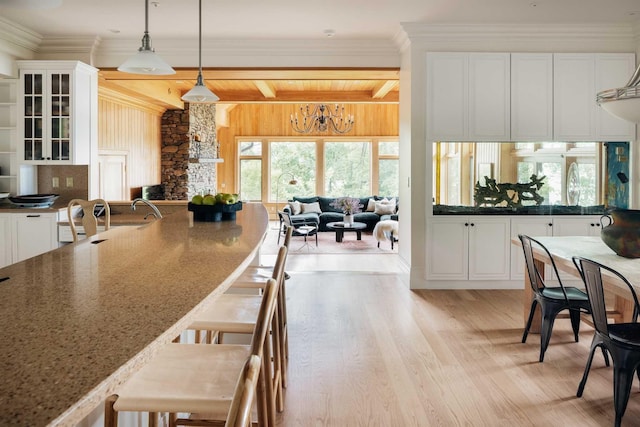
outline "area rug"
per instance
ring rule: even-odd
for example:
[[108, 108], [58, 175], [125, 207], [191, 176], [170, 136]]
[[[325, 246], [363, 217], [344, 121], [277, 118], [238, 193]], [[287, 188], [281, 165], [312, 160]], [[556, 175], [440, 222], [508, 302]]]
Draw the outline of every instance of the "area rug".
[[[307, 245], [303, 236], [293, 236], [290, 245], [290, 255], [299, 254], [346, 254], [350, 253], [365, 254], [369, 253], [382, 254], [397, 254], [398, 250], [398, 242], [394, 243], [394, 250], [391, 249], [391, 242], [387, 241], [380, 242], [380, 248], [377, 247], [377, 241], [371, 232], [362, 232], [362, 239], [358, 241], [355, 232], [346, 232], [342, 242], [338, 243], [335, 239], [335, 232], [332, 231], [318, 232], [318, 245], [316, 248], [315, 236], [311, 236], [307, 238]], [[260, 251], [264, 255], [273, 255], [277, 254], [278, 248], [278, 232], [276, 223], [272, 223]], [[279, 242], [282, 244], [282, 237]]]

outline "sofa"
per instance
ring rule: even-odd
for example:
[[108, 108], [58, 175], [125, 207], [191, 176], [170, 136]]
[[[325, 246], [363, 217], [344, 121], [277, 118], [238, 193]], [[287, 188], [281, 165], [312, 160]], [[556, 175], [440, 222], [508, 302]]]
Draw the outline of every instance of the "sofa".
[[[312, 196], [314, 197], [293, 197], [283, 209], [290, 214], [293, 225], [313, 225], [317, 226], [319, 231], [330, 231], [327, 227], [327, 223], [343, 221], [344, 214], [341, 210], [330, 205], [338, 198], [334, 197]], [[391, 219], [398, 220], [398, 197], [392, 197], [368, 196], [370, 197], [359, 198], [362, 212], [353, 215], [353, 220], [356, 222], [366, 223], [366, 227], [365, 231], [372, 231], [377, 223], [381, 220]]]

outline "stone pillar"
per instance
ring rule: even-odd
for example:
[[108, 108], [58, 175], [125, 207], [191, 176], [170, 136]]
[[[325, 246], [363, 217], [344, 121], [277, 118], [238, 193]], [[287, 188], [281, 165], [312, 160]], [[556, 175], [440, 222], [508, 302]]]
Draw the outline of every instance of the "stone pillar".
[[161, 134], [162, 143], [161, 160], [161, 179], [165, 189], [165, 199], [170, 200], [189, 200], [195, 194], [208, 192], [215, 193], [217, 180], [216, 175], [216, 164], [206, 160], [217, 159], [219, 150], [218, 144], [216, 140], [215, 115], [215, 104], [187, 104], [184, 110], [168, 110], [162, 115]]

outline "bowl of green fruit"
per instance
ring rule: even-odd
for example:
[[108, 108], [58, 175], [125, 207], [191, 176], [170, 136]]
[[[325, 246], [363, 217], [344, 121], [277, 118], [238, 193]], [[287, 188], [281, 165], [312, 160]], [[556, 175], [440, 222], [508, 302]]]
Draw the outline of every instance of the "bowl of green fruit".
[[188, 210], [194, 213], [194, 221], [216, 222], [228, 220], [235, 220], [237, 211], [242, 210], [242, 202], [238, 200], [239, 198], [238, 194], [218, 193], [215, 195], [210, 194], [204, 195], [194, 195], [188, 205]]

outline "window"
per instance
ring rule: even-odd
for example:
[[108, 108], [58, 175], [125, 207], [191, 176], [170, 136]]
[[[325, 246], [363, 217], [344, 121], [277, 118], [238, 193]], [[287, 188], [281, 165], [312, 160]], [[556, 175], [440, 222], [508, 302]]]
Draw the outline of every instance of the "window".
[[262, 143], [259, 141], [247, 141], [239, 143], [239, 166], [240, 196], [241, 200], [254, 201], [258, 201], [262, 199]]
[[371, 194], [371, 156], [370, 143], [366, 142], [327, 142], [324, 146], [324, 195], [331, 197], [345, 196], [358, 197], [365, 197]]
[[[295, 196], [311, 196], [315, 195], [316, 179], [316, 144], [313, 142], [296, 142], [272, 141], [270, 144], [270, 167], [269, 171], [270, 181], [270, 195], [269, 200], [276, 202], [289, 199]], [[294, 177], [297, 182], [295, 185], [289, 185], [289, 183]]]
[[[260, 200], [272, 203], [281, 202], [294, 196], [302, 197], [320, 195], [333, 197], [338, 196], [367, 197], [375, 194], [385, 196], [397, 196], [399, 188], [399, 144], [397, 139], [389, 140], [382, 138], [369, 137], [356, 140], [339, 137], [324, 138], [318, 137], [253, 137], [249, 138], [237, 138], [238, 150], [238, 169], [239, 193], [243, 200]], [[294, 177], [297, 184], [289, 184]]]
[[398, 141], [380, 141], [378, 145], [378, 194], [384, 196], [399, 195], [399, 145]]

